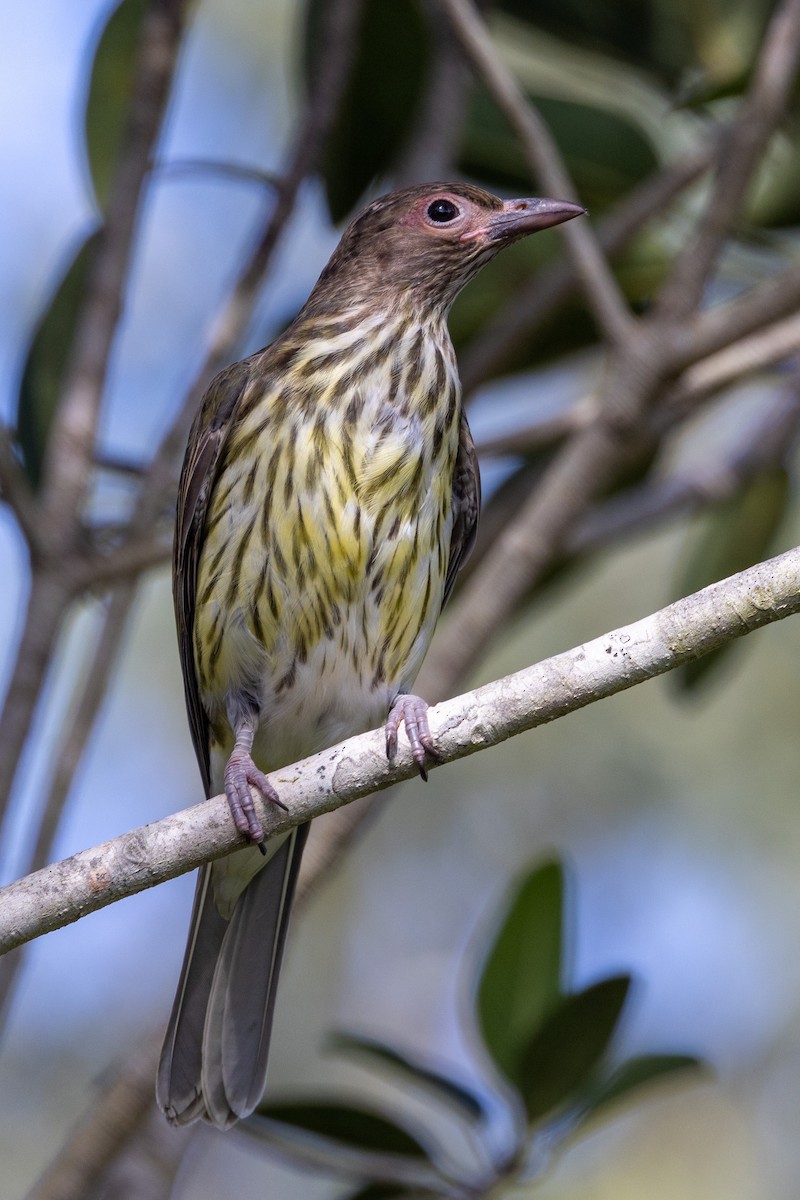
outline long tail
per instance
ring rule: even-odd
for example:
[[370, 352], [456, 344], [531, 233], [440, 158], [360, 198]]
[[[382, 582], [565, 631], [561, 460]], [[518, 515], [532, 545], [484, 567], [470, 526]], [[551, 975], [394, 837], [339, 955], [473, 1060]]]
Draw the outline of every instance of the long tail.
[[201, 1117], [224, 1129], [252, 1112], [261, 1099], [264, 1087], [278, 978], [298, 871], [309, 825], [295, 828], [237, 899], [230, 921], [220, 914], [214, 901], [211, 864], [200, 869], [189, 936], [180, 979], [162, 1050], [157, 1080], [157, 1099], [169, 1122], [181, 1126]]

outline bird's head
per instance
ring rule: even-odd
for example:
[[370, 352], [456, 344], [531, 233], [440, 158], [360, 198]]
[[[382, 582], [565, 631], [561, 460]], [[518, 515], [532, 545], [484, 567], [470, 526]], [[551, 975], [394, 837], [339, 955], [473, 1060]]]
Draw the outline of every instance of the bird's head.
[[367, 206], [347, 227], [315, 290], [321, 300], [329, 290], [341, 289], [340, 298], [397, 304], [412, 302], [444, 312], [464, 285], [503, 247], [531, 233], [568, 221], [586, 212], [581, 206], [567, 201], [539, 198], [503, 200], [475, 186], [462, 183], [437, 183], [411, 187], [380, 197]]

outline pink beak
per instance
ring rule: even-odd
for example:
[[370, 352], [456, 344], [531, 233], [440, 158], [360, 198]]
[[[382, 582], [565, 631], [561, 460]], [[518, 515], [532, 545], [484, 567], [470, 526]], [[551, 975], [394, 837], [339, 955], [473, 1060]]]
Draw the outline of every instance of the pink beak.
[[501, 210], [490, 217], [481, 231], [490, 240], [510, 241], [533, 232], [551, 227], [585, 214], [586, 210], [582, 206], [566, 201], [547, 198], [506, 199]]

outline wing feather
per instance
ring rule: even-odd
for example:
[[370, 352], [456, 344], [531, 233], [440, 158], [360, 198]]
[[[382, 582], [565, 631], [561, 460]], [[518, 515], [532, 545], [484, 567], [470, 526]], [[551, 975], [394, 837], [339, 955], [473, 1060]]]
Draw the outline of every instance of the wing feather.
[[216, 376], [206, 392], [191, 430], [179, 484], [175, 535], [173, 553], [173, 592], [180, 659], [191, 735], [206, 793], [211, 791], [208, 719], [201, 701], [195, 665], [193, 642], [198, 565], [203, 543], [206, 518], [218, 475], [224, 448], [240, 402], [251, 376], [251, 359], [229, 367]]
[[470, 554], [475, 543], [481, 502], [480, 473], [474, 443], [465, 414], [462, 413], [459, 434], [459, 442], [453, 478], [453, 522], [443, 602], [443, 608], [451, 593], [458, 573]]

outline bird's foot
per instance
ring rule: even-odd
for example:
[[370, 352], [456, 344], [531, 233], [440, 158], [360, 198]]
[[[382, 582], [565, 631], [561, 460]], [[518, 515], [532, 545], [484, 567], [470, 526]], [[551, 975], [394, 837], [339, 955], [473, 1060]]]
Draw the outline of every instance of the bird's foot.
[[267, 776], [256, 767], [250, 754], [238, 749], [234, 749], [225, 768], [224, 785], [232, 817], [237, 831], [259, 847], [264, 853], [264, 835], [261, 823], [256, 813], [250, 788], [255, 787], [265, 799], [286, 811], [286, 806], [282, 803]]
[[442, 761], [442, 756], [436, 746], [429, 727], [427, 702], [417, 695], [401, 693], [397, 696], [390, 709], [385, 728], [387, 758], [392, 761], [396, 755], [398, 740], [398, 731], [400, 724], [404, 724], [413, 757], [422, 778], [427, 781], [427, 773], [425, 765], [426, 755], [437, 761]]

